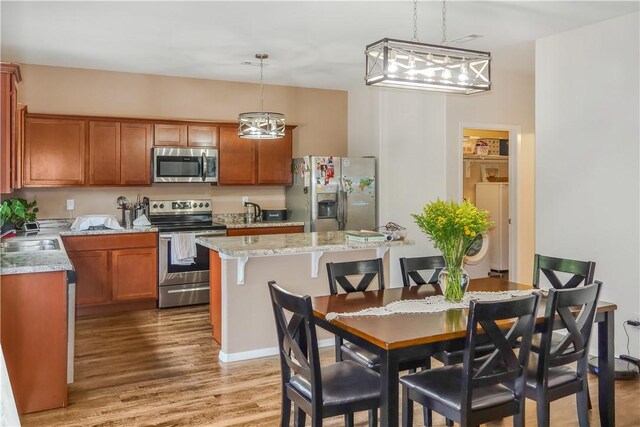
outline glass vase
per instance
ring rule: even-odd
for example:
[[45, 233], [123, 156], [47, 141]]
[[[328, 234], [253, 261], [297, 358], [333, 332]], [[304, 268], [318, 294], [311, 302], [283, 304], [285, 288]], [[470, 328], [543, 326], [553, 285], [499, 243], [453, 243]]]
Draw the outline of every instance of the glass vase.
[[451, 266], [448, 262], [446, 267], [442, 269], [438, 276], [438, 282], [444, 293], [444, 296], [447, 301], [456, 302], [460, 302], [462, 299], [469, 285], [469, 275], [462, 267], [462, 265]]

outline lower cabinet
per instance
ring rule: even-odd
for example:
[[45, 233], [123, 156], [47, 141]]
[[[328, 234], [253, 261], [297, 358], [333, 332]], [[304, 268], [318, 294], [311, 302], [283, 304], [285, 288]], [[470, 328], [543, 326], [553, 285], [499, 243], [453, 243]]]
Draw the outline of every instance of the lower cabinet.
[[279, 234], [296, 233], [300, 233], [304, 232], [304, 226], [275, 226], [271, 227], [263, 227], [241, 228], [227, 228], [227, 236], [239, 236], [256, 235]]
[[74, 265], [77, 275], [77, 285], [76, 298], [78, 315], [153, 308], [157, 306], [157, 233], [127, 233], [114, 235], [78, 236], [63, 237], [63, 241], [69, 257]]
[[[67, 283], [65, 271], [7, 275], [0, 276], [0, 342], [18, 412], [22, 414], [67, 406]], [[0, 408], [0, 419], [3, 419]]]

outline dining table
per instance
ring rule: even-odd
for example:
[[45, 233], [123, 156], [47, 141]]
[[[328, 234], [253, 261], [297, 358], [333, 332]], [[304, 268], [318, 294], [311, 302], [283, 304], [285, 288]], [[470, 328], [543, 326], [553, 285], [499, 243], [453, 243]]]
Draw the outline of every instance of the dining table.
[[[358, 316], [354, 317], [340, 316], [327, 320], [327, 314], [355, 312], [365, 309], [385, 306], [396, 301], [417, 300], [440, 294], [439, 288], [429, 285], [405, 287], [392, 287], [388, 289], [312, 297], [315, 325], [380, 356], [381, 399], [380, 426], [397, 426], [399, 422], [399, 368], [402, 363], [423, 359], [444, 350], [463, 350], [467, 324], [468, 308], [454, 309], [432, 313], [398, 313], [382, 316]], [[595, 321], [597, 325], [598, 387], [598, 404], [601, 426], [615, 426], [614, 365], [614, 322], [615, 304], [599, 301]], [[501, 278], [489, 277], [470, 280], [468, 291], [478, 291], [537, 290], [530, 286], [516, 283]], [[545, 313], [546, 298], [544, 294], [539, 305], [535, 330], [540, 333]], [[503, 322], [500, 327], [509, 328], [511, 323]]]

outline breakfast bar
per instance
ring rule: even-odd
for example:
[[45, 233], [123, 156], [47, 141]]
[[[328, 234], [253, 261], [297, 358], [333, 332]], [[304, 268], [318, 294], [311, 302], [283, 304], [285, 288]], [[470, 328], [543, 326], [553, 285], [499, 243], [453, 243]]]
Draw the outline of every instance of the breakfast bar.
[[[219, 357], [221, 361], [228, 362], [277, 354], [277, 341], [272, 309], [266, 282], [273, 280], [286, 289], [297, 294], [315, 296], [329, 294], [326, 264], [332, 262], [341, 262], [383, 257], [385, 272], [389, 272], [389, 259], [388, 252], [391, 247], [414, 244], [410, 239], [368, 243], [355, 243], [348, 240], [344, 231], [272, 235], [198, 238], [197, 243], [210, 249], [210, 312], [213, 336], [221, 345]], [[320, 334], [319, 339], [327, 339], [320, 345], [334, 343], [328, 334]]]

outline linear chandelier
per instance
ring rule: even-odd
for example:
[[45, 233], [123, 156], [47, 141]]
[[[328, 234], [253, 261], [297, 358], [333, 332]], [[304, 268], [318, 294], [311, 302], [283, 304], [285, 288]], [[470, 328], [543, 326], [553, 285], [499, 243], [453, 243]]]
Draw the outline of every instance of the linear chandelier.
[[385, 38], [366, 46], [366, 72], [365, 81], [367, 85], [435, 91], [450, 93], [471, 94], [490, 90], [491, 86], [490, 74], [491, 54], [487, 52], [449, 47], [446, 40], [446, 4], [443, 0], [442, 25], [442, 45], [427, 44], [419, 42], [417, 36], [417, 0], [414, 0], [414, 32], [412, 41], [408, 41]]
[[272, 139], [283, 138], [285, 135], [285, 118], [284, 114], [272, 112], [265, 112], [263, 105], [263, 61], [268, 58], [268, 54], [256, 54], [255, 57], [260, 60], [260, 112], [248, 112], [239, 114], [238, 119], [239, 124], [238, 131], [239, 138], [256, 139]]

